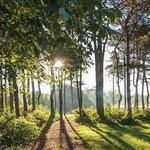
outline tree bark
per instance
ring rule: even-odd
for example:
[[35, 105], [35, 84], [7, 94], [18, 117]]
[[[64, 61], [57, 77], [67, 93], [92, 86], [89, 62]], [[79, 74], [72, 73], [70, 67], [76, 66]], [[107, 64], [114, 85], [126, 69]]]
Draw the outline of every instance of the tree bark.
[[97, 49], [96, 42], [96, 38], [94, 42], [95, 56], [95, 62], [96, 78], [96, 106], [99, 117], [103, 120], [104, 118], [104, 111], [103, 96], [103, 77], [104, 61], [102, 46], [102, 42], [100, 38], [99, 41], [98, 47]]
[[62, 70], [60, 71], [59, 80], [59, 109], [60, 119], [62, 119], [63, 115], [62, 117], [63, 113], [63, 103], [62, 90]]
[[30, 78], [28, 76], [27, 81], [27, 87], [28, 99], [28, 104], [31, 105], [31, 101], [30, 90]]
[[126, 67], [127, 75], [127, 95], [128, 109], [128, 116], [131, 120], [132, 118], [132, 113], [131, 98], [130, 83], [130, 39], [128, 33], [128, 29], [126, 32], [127, 36], [126, 41], [127, 39], [126, 43], [127, 41], [126, 45], [127, 43], [126, 47], [127, 45], [126, 49], [127, 47], [127, 69]]
[[126, 94], [127, 96], [126, 92], [127, 94], [126, 89], [126, 83], [127, 85], [126, 76], [126, 59], [124, 55], [124, 107], [126, 110], [127, 104], [127, 99]]
[[13, 83], [14, 95], [15, 107], [16, 117], [19, 117], [20, 116], [19, 107], [19, 100], [18, 91], [18, 87], [16, 78], [16, 74], [13, 74]]
[[139, 105], [138, 92], [138, 87], [139, 83], [138, 85], [139, 81], [139, 67], [138, 65], [137, 70], [136, 82], [135, 87], [135, 108], [138, 109]]
[[38, 105], [40, 105], [41, 94], [41, 90], [40, 81], [38, 78]]
[[2, 64], [1, 62], [0, 71], [0, 112], [3, 111], [4, 107], [4, 96], [3, 93], [4, 95], [3, 88], [3, 73], [2, 68]]
[[70, 82], [71, 86], [70, 84], [71, 88], [71, 107], [72, 105], [71, 110], [73, 110], [73, 81], [72, 72], [70, 75]]
[[115, 104], [115, 92], [114, 87], [115, 77], [113, 73], [113, 108]]
[[32, 76], [31, 80], [32, 88], [32, 111], [34, 111], [36, 107], [35, 104], [36, 106], [35, 101], [35, 89], [34, 82], [34, 78]]
[[23, 68], [22, 72], [23, 74], [23, 79], [22, 83], [23, 89], [23, 102], [24, 112], [27, 112], [27, 105], [26, 92], [26, 85], [25, 80], [26, 82], [25, 77], [25, 73]]

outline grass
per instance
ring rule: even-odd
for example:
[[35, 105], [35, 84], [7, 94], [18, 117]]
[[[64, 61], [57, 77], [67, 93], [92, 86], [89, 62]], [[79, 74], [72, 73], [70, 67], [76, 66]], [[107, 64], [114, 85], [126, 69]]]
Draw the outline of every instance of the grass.
[[96, 122], [96, 123], [81, 121], [83, 122], [76, 122], [76, 120], [75, 116], [70, 116], [72, 120], [76, 127], [76, 130], [86, 150], [150, 150], [150, 124], [145, 122], [138, 122], [137, 124], [129, 125], [123, 125], [115, 123], [102, 123]]

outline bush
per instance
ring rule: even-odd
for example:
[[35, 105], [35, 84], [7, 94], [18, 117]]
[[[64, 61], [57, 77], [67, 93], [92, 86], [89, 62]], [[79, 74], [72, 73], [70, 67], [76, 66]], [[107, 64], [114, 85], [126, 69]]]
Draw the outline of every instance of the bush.
[[33, 116], [36, 120], [36, 122], [37, 126], [41, 127], [45, 125], [47, 122], [50, 114], [49, 111], [40, 106], [37, 108], [38, 109], [33, 112]]
[[149, 121], [150, 119], [150, 108], [143, 111], [141, 110], [134, 110], [134, 116], [133, 114], [134, 119], [138, 119], [144, 121]]
[[40, 130], [39, 129], [34, 123], [28, 121], [24, 118], [20, 118], [22, 117], [19, 118], [10, 120], [1, 131], [2, 133], [2, 143], [4, 143], [5, 145], [12, 146], [10, 145], [18, 146], [16, 145], [24, 146], [30, 143], [32, 139], [36, 137], [39, 133]]
[[15, 114], [12, 114], [8, 112], [5, 112], [0, 114], [0, 148], [1, 150], [1, 146], [11, 147], [15, 147], [15, 149], [18, 149], [18, 146], [25, 147], [23, 146], [27, 145], [32, 142], [33, 139], [38, 136], [40, 132], [46, 124], [49, 117], [49, 111], [44, 108], [40, 106], [41, 107], [38, 107], [36, 111], [29, 113], [28, 113], [26, 117], [23, 117], [15, 118]]

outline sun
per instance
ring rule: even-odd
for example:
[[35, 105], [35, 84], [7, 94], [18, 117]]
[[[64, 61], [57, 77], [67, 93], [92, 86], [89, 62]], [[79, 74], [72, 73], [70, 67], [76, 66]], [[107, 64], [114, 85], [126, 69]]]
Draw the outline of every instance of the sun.
[[55, 64], [54, 65], [55, 68], [62, 68], [64, 65], [62, 61], [61, 60], [57, 60]]

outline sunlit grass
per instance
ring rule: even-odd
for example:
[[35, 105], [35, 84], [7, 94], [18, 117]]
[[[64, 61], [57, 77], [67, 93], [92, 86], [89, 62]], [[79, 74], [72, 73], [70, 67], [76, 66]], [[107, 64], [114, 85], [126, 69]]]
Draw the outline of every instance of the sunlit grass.
[[73, 123], [75, 124], [77, 128], [76, 129], [80, 136], [83, 144], [87, 150], [119, 150], [117, 149], [124, 150], [150, 150], [150, 124], [146, 123], [143, 123], [135, 125], [126, 125], [112, 124], [108, 124], [100, 123], [94, 124], [88, 125], [90, 124], [85, 124], [75, 123], [75, 118], [76, 117], [72, 116]]

